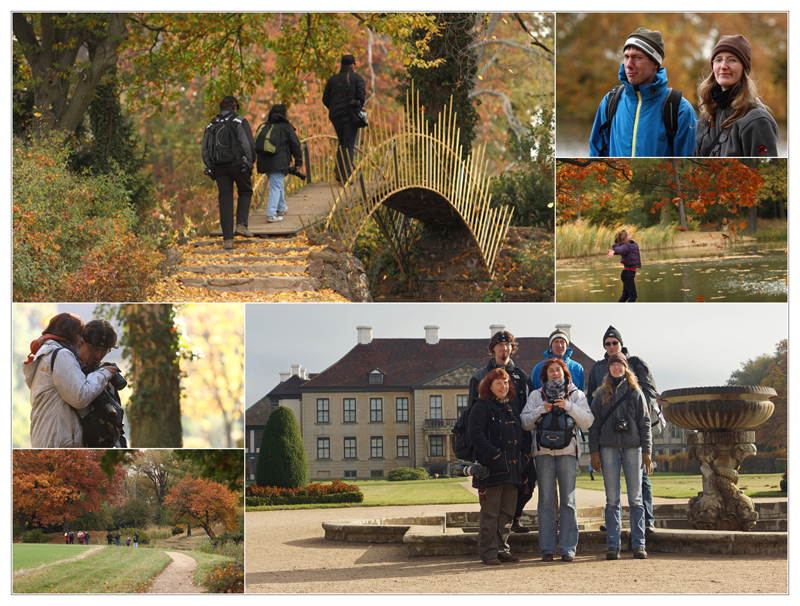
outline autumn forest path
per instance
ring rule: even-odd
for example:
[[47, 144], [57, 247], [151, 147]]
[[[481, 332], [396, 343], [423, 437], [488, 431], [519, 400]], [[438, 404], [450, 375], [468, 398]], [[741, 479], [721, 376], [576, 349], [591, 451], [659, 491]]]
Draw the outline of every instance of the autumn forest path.
[[196, 560], [188, 555], [172, 551], [164, 551], [173, 560], [160, 575], [156, 577], [147, 593], [205, 593], [204, 589], [193, 584], [193, 572], [197, 565]]

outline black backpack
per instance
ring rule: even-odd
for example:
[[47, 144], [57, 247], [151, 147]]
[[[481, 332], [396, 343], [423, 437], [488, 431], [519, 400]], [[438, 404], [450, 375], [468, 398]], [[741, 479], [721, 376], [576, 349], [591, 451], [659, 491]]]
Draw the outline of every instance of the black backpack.
[[206, 128], [208, 137], [208, 146], [209, 154], [212, 164], [217, 165], [225, 165], [235, 163], [241, 154], [239, 151], [240, 146], [237, 131], [241, 121], [235, 113], [232, 113], [228, 116], [223, 118], [216, 116]]
[[461, 413], [455, 423], [451, 431], [452, 451], [458, 459], [466, 461], [474, 462], [476, 457], [474, 448], [469, 439], [468, 432], [468, 425], [469, 417], [476, 400], [471, 402]]
[[[674, 156], [674, 139], [676, 135], [678, 127], [678, 114], [682, 96], [682, 92], [669, 88], [662, 107], [662, 118], [665, 126], [668, 142], [668, 151], [667, 156]], [[618, 103], [624, 91], [624, 86], [618, 85], [610, 90], [606, 110], [606, 120], [600, 128], [600, 135], [603, 142], [603, 146], [601, 150], [601, 156], [608, 156], [609, 153], [608, 144], [606, 140], [606, 131], [610, 131], [610, 127], [616, 112]]]
[[281, 128], [275, 130], [276, 123], [268, 124], [263, 122], [258, 128], [256, 132], [255, 143], [256, 153], [260, 155], [272, 155], [276, 153], [280, 147], [281, 143], [280, 138]]
[[[537, 421], [536, 439], [538, 444], [542, 448], [553, 450], [559, 450], [567, 447], [575, 435], [576, 427], [573, 419], [561, 408], [555, 406]], [[565, 400], [569, 395], [568, 393]]]

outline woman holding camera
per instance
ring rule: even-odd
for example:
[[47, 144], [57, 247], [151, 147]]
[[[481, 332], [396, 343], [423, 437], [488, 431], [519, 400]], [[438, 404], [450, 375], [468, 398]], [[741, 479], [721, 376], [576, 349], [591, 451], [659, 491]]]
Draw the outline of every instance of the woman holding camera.
[[[588, 430], [592, 423], [593, 417], [584, 393], [576, 388], [565, 361], [553, 357], [543, 363], [540, 374], [541, 388], [532, 392], [521, 415], [522, 426], [526, 430], [533, 430], [548, 415], [565, 418], [565, 430], [563, 436], [541, 431], [534, 431], [532, 451], [537, 469], [539, 488], [538, 509], [539, 542], [543, 562], [553, 562], [556, 545], [557, 527], [555, 513], [555, 501], [556, 479], [558, 483], [560, 508], [558, 542], [562, 561], [573, 562], [578, 542], [578, 523], [575, 494], [577, 465], [579, 455], [577, 433], [577, 427]], [[543, 446], [549, 438], [558, 442], [550, 447]]]
[[27, 360], [23, 361], [23, 371], [27, 385], [31, 391], [31, 447], [36, 448], [80, 448], [84, 446], [83, 434], [79, 415], [103, 390], [112, 376], [119, 371], [113, 366], [102, 367], [87, 375], [81, 370], [79, 349], [83, 342], [84, 323], [76, 314], [62, 313], [53, 317], [40, 337], [32, 342]]
[[300, 142], [295, 129], [286, 116], [286, 106], [282, 104], [276, 104], [270, 109], [266, 123], [257, 128], [255, 143], [257, 160], [257, 169], [260, 174], [268, 175], [269, 181], [269, 190], [267, 202], [267, 223], [281, 222], [287, 210], [284, 193], [284, 182], [286, 175], [292, 172], [297, 172], [302, 165], [302, 154]]
[[646, 559], [644, 511], [641, 489], [642, 485], [642, 469], [646, 469], [648, 475], [652, 474], [651, 450], [652, 444], [650, 421], [646, 402], [635, 375], [629, 370], [626, 356], [619, 352], [608, 357], [608, 373], [594, 395], [591, 406], [594, 419], [590, 429], [589, 440], [592, 467], [603, 474], [606, 497], [605, 519], [607, 530], [607, 548], [606, 559], [615, 560], [619, 558], [621, 517], [621, 486], [620, 469], [624, 473], [630, 513], [631, 537], [635, 559]]
[[700, 120], [697, 126], [694, 156], [713, 157], [777, 157], [778, 127], [768, 108], [761, 102], [751, 70], [751, 45], [743, 35], [723, 35], [712, 52], [711, 69], [698, 86], [698, 96]]
[[489, 470], [484, 480], [473, 476], [473, 487], [478, 488], [480, 500], [480, 515], [478, 545], [481, 560], [488, 565], [498, 565], [502, 562], [516, 562], [520, 559], [510, 554], [508, 545], [509, 527], [514, 517], [517, 499], [517, 487], [522, 484], [523, 456], [522, 448], [523, 432], [519, 416], [514, 405], [515, 395], [514, 387], [507, 372], [501, 368], [494, 368], [478, 385], [478, 397], [471, 410], [468, 427], [468, 435], [476, 454], [476, 461]]

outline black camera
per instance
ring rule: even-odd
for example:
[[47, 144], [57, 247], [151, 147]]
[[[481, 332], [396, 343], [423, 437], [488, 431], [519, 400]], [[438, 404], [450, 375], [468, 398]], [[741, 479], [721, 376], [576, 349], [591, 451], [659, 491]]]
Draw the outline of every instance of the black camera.
[[100, 366], [103, 367], [112, 367], [117, 368], [118, 372], [109, 379], [109, 383], [118, 391], [119, 391], [127, 387], [128, 382], [120, 372], [118, 366], [112, 363], [105, 363]]
[[469, 477], [474, 476], [479, 480], [485, 479], [489, 474], [489, 469], [479, 464], [459, 464], [456, 468], [455, 472], [456, 476]]
[[302, 173], [296, 165], [291, 165], [288, 170], [289, 174], [291, 174], [301, 179], [302, 180], [306, 180], [306, 174]]
[[253, 163], [250, 162], [246, 156], [242, 157], [243, 162], [240, 170], [242, 174], [252, 175], [253, 169]]
[[620, 420], [615, 421], [614, 426], [614, 431], [619, 432], [627, 432], [628, 430], [628, 424], [626, 420], [622, 419]]
[[207, 167], [206, 167], [203, 172], [205, 175], [209, 177], [212, 181], [216, 180], [215, 172], [213, 168]]

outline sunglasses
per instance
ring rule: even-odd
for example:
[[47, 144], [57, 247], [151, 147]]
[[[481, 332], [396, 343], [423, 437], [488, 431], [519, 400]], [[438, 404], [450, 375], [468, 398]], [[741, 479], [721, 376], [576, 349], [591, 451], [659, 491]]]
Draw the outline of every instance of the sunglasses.
[[619, 344], [619, 341], [610, 341], [604, 343], [604, 346], [607, 347], [614, 345], [615, 346]]

